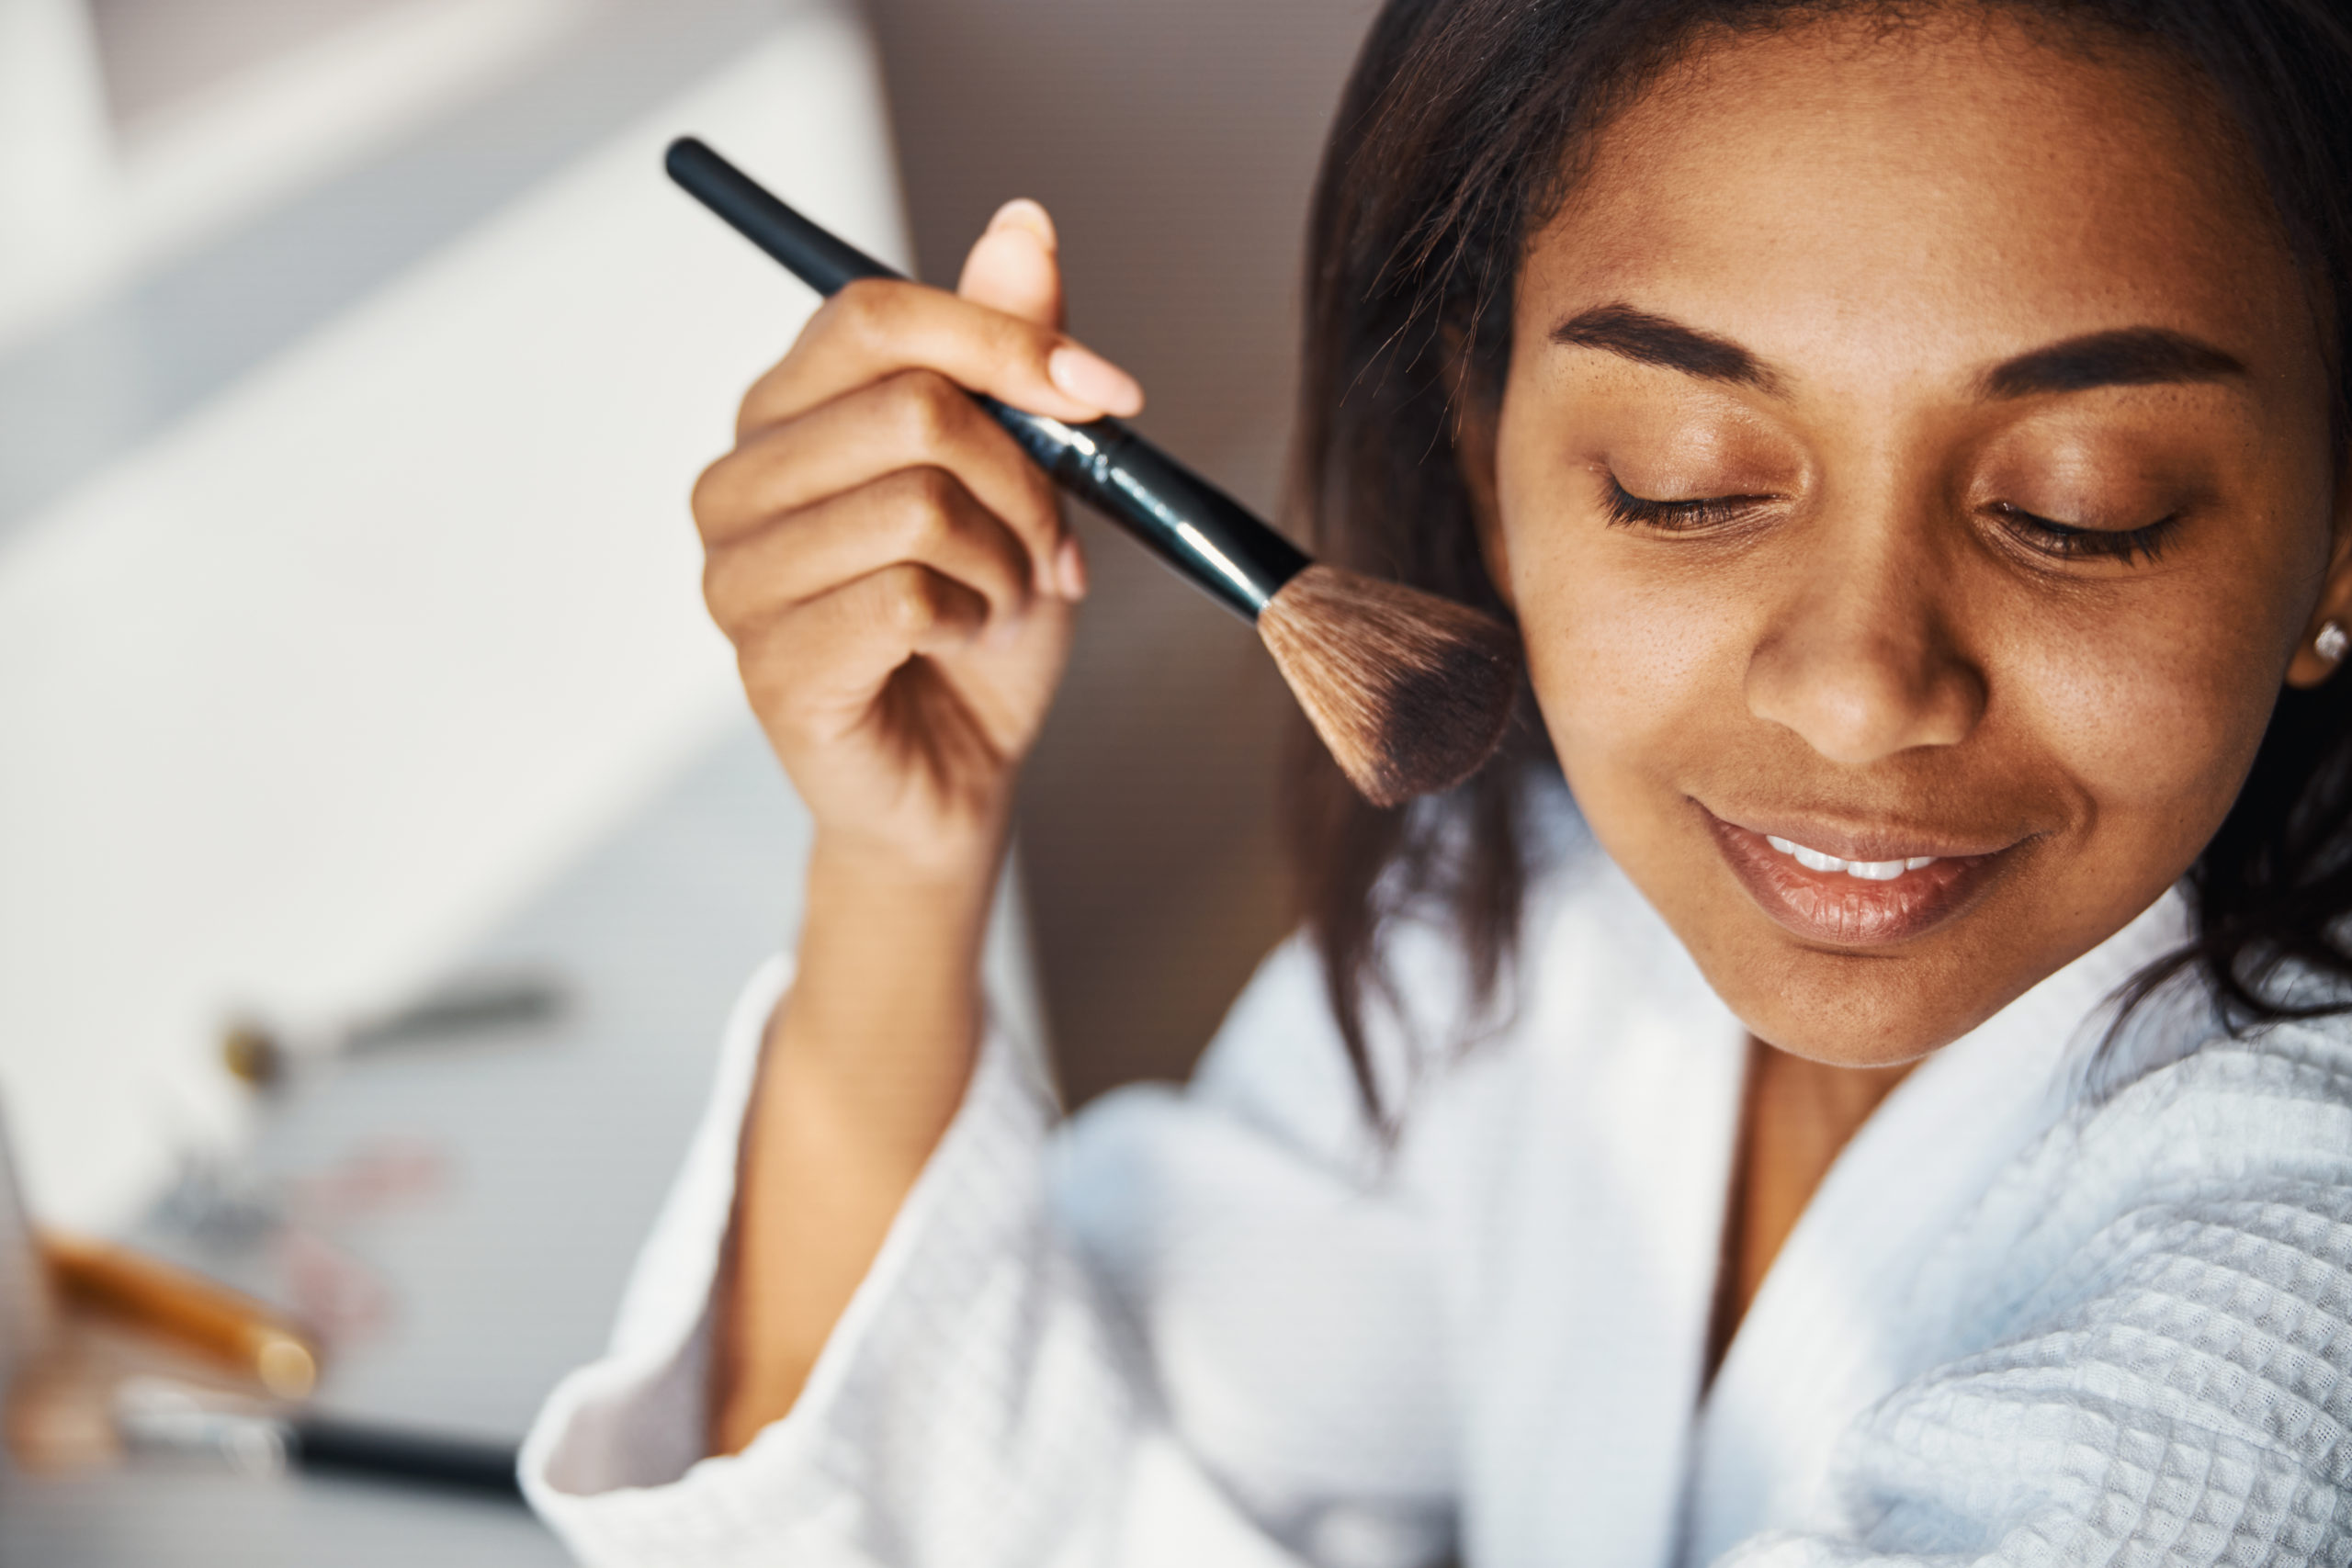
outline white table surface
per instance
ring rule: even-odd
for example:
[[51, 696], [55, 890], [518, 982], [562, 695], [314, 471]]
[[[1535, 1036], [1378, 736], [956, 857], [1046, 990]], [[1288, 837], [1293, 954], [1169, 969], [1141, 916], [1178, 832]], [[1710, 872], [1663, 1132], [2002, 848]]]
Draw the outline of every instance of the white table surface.
[[[741, 734], [687, 772], [644, 817], [555, 883], [471, 956], [554, 966], [577, 987], [572, 1011], [554, 1029], [498, 1040], [390, 1051], [300, 1090], [266, 1123], [254, 1163], [266, 1173], [309, 1171], [385, 1135], [428, 1142], [447, 1163], [453, 1180], [435, 1200], [342, 1238], [396, 1293], [386, 1334], [330, 1362], [320, 1403], [339, 1413], [512, 1440], [555, 1379], [600, 1346], [628, 1262], [689, 1133], [731, 989], [783, 936], [803, 833], [799, 811], [752, 734]], [[0, 1479], [0, 1562], [14, 1568], [164, 1568], [167, 1565], [508, 1564], [562, 1562], [556, 1545], [520, 1507], [364, 1483], [298, 1478], [273, 1483], [149, 1467], [63, 1483]]]
[[[744, 718], [669, 784], [642, 814], [565, 873], [464, 957], [466, 968], [543, 968], [570, 977], [574, 1005], [558, 1024], [475, 1043], [416, 1046], [355, 1060], [292, 1094], [266, 1122], [254, 1161], [262, 1173], [311, 1173], [385, 1137], [437, 1148], [454, 1179], [430, 1200], [336, 1238], [393, 1286], [392, 1316], [382, 1335], [330, 1361], [318, 1403], [334, 1415], [503, 1439], [517, 1438], [554, 1381], [602, 1347], [629, 1264], [673, 1173], [703, 1100], [723, 1018], [742, 981], [790, 935], [799, 891], [807, 821], [755, 728]], [[378, 1484], [302, 1477], [269, 1482], [147, 1467], [62, 1483], [0, 1474], [0, 1563], [11, 1568], [300, 1568], [333, 1563], [356, 1568], [520, 1568], [565, 1561], [553, 1540], [521, 1508]], [[1017, 1032], [1037, 1039], [1032, 974], [1010, 891], [987, 958], [989, 986]]]

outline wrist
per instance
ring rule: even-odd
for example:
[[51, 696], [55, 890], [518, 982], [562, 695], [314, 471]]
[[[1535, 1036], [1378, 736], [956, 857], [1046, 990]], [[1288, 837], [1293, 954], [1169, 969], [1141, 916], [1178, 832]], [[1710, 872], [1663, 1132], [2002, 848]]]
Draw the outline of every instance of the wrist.
[[960, 905], [990, 900], [1011, 838], [1009, 821], [975, 826], [970, 831], [933, 836], [918, 842], [820, 827], [812, 841], [808, 872], [812, 891], [820, 884], [863, 890], [877, 897], [900, 897]]
[[973, 887], [993, 892], [1012, 834], [1012, 795], [1005, 791], [1002, 799], [967, 803], [964, 812], [936, 813], [918, 825], [905, 820], [816, 820], [816, 836], [809, 848], [810, 872], [853, 878], [876, 888], [903, 888], [926, 898], [968, 893]]
[[907, 855], [891, 846], [821, 834], [812, 848], [797, 980], [775, 1025], [772, 1063], [779, 1087], [787, 1081], [852, 1110], [857, 1121], [899, 1123], [927, 1138], [957, 1096], [977, 1038], [981, 1010], [978, 968], [1003, 851], [1002, 842], [970, 846], [959, 854]]

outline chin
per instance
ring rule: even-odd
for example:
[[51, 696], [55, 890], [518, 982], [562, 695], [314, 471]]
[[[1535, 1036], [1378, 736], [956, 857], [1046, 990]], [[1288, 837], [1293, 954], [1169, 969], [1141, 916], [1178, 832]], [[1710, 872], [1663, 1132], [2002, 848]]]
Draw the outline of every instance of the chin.
[[1774, 933], [1737, 943], [1738, 953], [1722, 951], [1731, 943], [1713, 944], [1721, 961], [1712, 962], [1701, 943], [1690, 944], [1704, 976], [1721, 998], [1759, 1040], [1791, 1054], [1826, 1065], [1860, 1067], [1896, 1066], [1919, 1059], [1969, 1032], [2006, 1006], [2027, 986], [1986, 986], [1984, 967], [1954, 955], [1918, 952], [1903, 955], [1838, 953], [1807, 949]]

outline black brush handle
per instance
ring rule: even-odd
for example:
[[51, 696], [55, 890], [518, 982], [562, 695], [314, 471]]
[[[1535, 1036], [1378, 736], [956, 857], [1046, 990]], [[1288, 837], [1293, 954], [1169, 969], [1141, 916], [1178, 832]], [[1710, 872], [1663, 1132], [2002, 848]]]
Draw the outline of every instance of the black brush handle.
[[307, 1470], [450, 1487], [521, 1502], [517, 1450], [510, 1446], [376, 1427], [320, 1417], [303, 1417], [288, 1424], [288, 1459]]
[[870, 278], [899, 279], [903, 276], [817, 224], [786, 204], [699, 139], [685, 136], [672, 142], [665, 155], [665, 169], [673, 181], [819, 293], [829, 296], [854, 281]]
[[[1309, 563], [1309, 558], [1238, 502], [1113, 418], [1076, 425], [1012, 408], [991, 397], [974, 393], [978, 401], [1062, 487], [1114, 519], [1204, 591], [1251, 621], [1277, 591]], [[828, 296], [857, 279], [903, 276], [796, 211], [699, 140], [688, 136], [672, 143], [665, 157], [666, 171], [676, 183], [808, 286]]]

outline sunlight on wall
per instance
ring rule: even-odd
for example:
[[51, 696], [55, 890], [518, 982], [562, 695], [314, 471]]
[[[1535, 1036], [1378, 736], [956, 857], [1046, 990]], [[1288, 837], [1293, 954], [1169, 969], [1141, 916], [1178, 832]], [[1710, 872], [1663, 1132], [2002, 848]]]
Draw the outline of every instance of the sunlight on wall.
[[107, 115], [96, 38], [74, 0], [0, 0], [0, 347], [117, 286], [126, 278], [369, 152], [526, 62], [582, 16], [587, 0], [390, 0], [345, 25], [213, 81], [197, 92], [119, 125]]
[[740, 704], [729, 653], [702, 614], [686, 492], [695, 472], [726, 445], [738, 390], [786, 344], [811, 300], [665, 184], [658, 156], [668, 137], [694, 129], [858, 242], [901, 261], [906, 252], [876, 73], [863, 29], [831, 5], [786, 7], [771, 40], [275, 360], [0, 542], [0, 1080], [35, 1206], [56, 1220], [104, 1224], [149, 1193], [180, 1148], [236, 1138], [242, 1106], [209, 1055], [222, 1010], [256, 996], [293, 1010], [362, 1007], [411, 987], [677, 768]]

